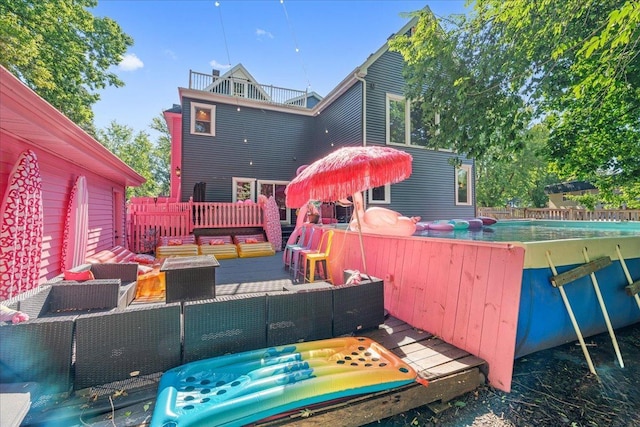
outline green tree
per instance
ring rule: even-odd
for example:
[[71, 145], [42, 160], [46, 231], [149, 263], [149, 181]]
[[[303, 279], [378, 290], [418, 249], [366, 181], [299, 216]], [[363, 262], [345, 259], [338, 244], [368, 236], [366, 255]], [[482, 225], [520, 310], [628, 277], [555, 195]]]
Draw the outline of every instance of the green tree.
[[407, 96], [419, 105], [424, 114], [424, 123], [436, 112], [440, 113], [439, 131], [430, 141], [435, 146], [447, 146], [476, 159], [486, 156], [506, 156], [522, 147], [532, 120], [545, 121], [549, 128], [548, 153], [554, 169], [562, 179], [584, 179], [594, 183], [611, 202], [625, 202], [630, 206], [640, 203], [640, 138], [638, 114], [640, 103], [640, 4], [635, 0], [507, 0], [476, 0], [473, 14], [453, 18], [441, 25], [428, 10], [419, 12], [420, 19], [412, 35], [397, 38], [390, 42], [392, 48], [402, 53], [407, 63], [406, 76], [409, 82]]
[[159, 187], [154, 178], [154, 172], [153, 167], [156, 161], [155, 155], [156, 151], [154, 144], [152, 143], [148, 134], [144, 132], [139, 132], [134, 135], [133, 129], [127, 126], [118, 124], [113, 120], [107, 128], [98, 130], [97, 135], [98, 141], [138, 173], [147, 180], [142, 186], [127, 188], [127, 198], [139, 196], [157, 196], [159, 193]]
[[109, 18], [94, 18], [89, 9], [97, 5], [97, 0], [1, 0], [0, 8], [0, 64], [22, 80], [32, 89], [85, 130], [94, 133], [92, 105], [100, 99], [97, 91], [109, 85], [119, 87], [124, 84], [114, 73], [107, 71], [110, 67], [119, 63], [128, 47], [133, 44], [133, 40], [123, 32], [118, 24]]
[[546, 207], [549, 198], [544, 191], [545, 186], [558, 182], [557, 176], [549, 171], [549, 163], [546, 156], [548, 131], [544, 125], [539, 124], [533, 127], [527, 134], [523, 141], [523, 148], [508, 155], [489, 155], [484, 157], [476, 162], [476, 198], [478, 206], [504, 206], [510, 201], [516, 202], [519, 207]]
[[152, 159], [153, 163], [152, 170], [153, 178], [159, 189], [159, 194], [168, 195], [170, 191], [171, 138], [166, 122], [161, 113], [158, 117], [154, 117], [150, 126], [151, 128], [159, 133], [153, 153]]

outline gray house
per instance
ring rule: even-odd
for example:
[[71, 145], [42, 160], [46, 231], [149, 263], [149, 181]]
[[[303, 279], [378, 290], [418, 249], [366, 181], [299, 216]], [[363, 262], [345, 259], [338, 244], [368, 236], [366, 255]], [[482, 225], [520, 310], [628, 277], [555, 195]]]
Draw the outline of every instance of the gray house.
[[[408, 152], [413, 156], [413, 172], [410, 178], [400, 183], [371, 190], [364, 196], [368, 206], [378, 205], [395, 210], [407, 216], [420, 216], [425, 220], [473, 217], [475, 213], [473, 161], [464, 159], [461, 168], [454, 168], [448, 160], [455, 155], [448, 151], [428, 149], [413, 141], [410, 104], [404, 97], [403, 58], [398, 52], [390, 52], [386, 44], [352, 72], [324, 98], [313, 92], [300, 91], [259, 84], [240, 63], [222, 75], [216, 69], [212, 74], [190, 73], [189, 88], [178, 88], [182, 104], [164, 112], [172, 137], [172, 199], [187, 202], [198, 185], [200, 198], [204, 189], [204, 202], [232, 202], [248, 198], [255, 201], [259, 194], [274, 195], [281, 206], [281, 219], [284, 224], [294, 221], [292, 210], [285, 208], [284, 189], [301, 165], [309, 164], [341, 146], [386, 145]], [[415, 17], [397, 33], [404, 34], [418, 22]]]

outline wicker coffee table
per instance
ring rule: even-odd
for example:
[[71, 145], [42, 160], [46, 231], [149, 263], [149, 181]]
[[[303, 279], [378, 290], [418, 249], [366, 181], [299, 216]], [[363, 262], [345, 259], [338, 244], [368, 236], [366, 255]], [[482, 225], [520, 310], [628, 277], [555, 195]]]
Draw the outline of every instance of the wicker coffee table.
[[200, 255], [198, 256], [176, 257], [167, 258], [163, 263], [160, 271], [165, 273], [166, 289], [166, 303], [215, 298], [215, 268], [220, 265], [216, 258], [211, 255]]

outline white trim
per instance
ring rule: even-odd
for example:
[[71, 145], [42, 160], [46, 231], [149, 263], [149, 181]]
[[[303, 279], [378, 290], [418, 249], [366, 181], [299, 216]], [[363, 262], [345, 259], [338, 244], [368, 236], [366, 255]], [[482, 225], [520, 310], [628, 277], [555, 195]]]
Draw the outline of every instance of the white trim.
[[250, 198], [252, 201], [256, 201], [256, 178], [252, 178], [232, 177], [232, 202], [238, 202], [237, 195], [237, 190], [238, 184], [243, 183], [250, 183]]
[[[196, 102], [191, 102], [190, 127], [190, 133], [196, 135], [215, 136], [215, 126], [216, 106], [214, 105]], [[196, 110], [197, 108], [205, 110], [210, 110], [210, 132], [196, 131]]]
[[[289, 181], [271, 180], [257, 180], [257, 193], [261, 195], [261, 185], [281, 185], [285, 186], [289, 184]], [[291, 224], [291, 209], [285, 206], [286, 216], [285, 220], [279, 221], [284, 224]]]
[[[386, 145], [395, 145], [410, 146], [411, 130], [410, 103], [406, 100], [404, 96], [391, 93], [386, 93], [385, 101], [386, 141]], [[390, 119], [390, 101], [397, 102], [404, 102], [405, 106], [405, 129], [404, 142], [392, 141], [390, 140], [391, 136]]]
[[[473, 206], [473, 184], [472, 165], [464, 164], [454, 170], [455, 180], [454, 178], [455, 196], [455, 205], [460, 206]], [[467, 193], [466, 202], [460, 202], [459, 199], [458, 188], [459, 190], [458, 173], [461, 169], [465, 171], [467, 175], [467, 181], [466, 185], [467, 189]]]

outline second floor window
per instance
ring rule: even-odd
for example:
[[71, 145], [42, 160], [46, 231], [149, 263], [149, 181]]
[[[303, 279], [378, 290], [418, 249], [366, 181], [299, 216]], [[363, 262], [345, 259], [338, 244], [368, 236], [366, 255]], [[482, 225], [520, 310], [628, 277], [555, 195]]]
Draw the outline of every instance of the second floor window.
[[404, 97], [393, 94], [387, 94], [386, 100], [387, 126], [387, 144], [400, 144], [407, 145], [410, 140], [409, 125], [410, 121], [409, 110], [409, 106]]
[[215, 136], [215, 106], [205, 104], [191, 103], [191, 134], [197, 134]]
[[[416, 147], [435, 148], [430, 146], [432, 135], [436, 135], [439, 130], [440, 119], [439, 114], [435, 114], [433, 119], [425, 121], [422, 110], [419, 105], [410, 103], [402, 96], [389, 93], [386, 96], [387, 138], [386, 144], [399, 145], [408, 145]], [[446, 149], [446, 147], [440, 147], [440, 149]]]
[[472, 194], [471, 177], [472, 169], [471, 165], [461, 165], [460, 168], [456, 169], [455, 182], [455, 205], [472, 205]]

